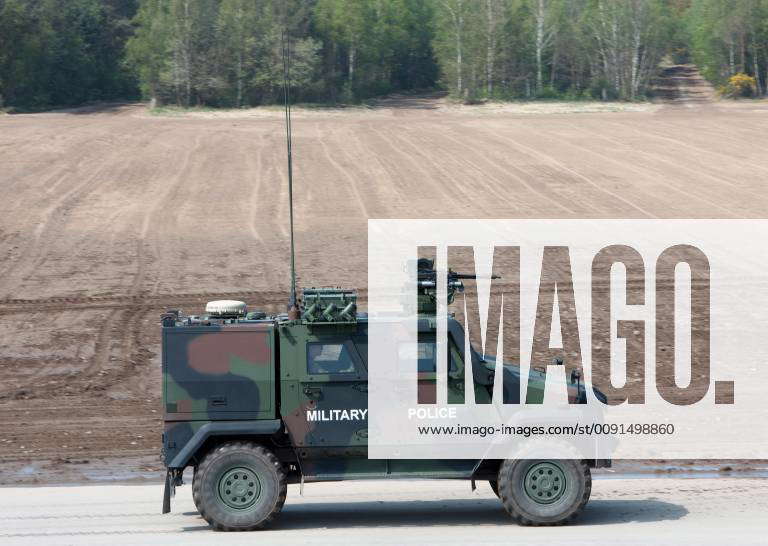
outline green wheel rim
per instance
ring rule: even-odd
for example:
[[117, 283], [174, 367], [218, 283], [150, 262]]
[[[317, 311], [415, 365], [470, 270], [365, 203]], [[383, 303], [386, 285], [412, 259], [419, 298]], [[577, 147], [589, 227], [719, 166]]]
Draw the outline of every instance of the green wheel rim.
[[218, 488], [219, 497], [226, 507], [232, 510], [237, 511], [245, 510], [251, 507], [259, 497], [261, 492], [261, 485], [256, 473], [250, 469], [242, 467], [227, 470], [219, 479]]
[[565, 474], [559, 464], [549, 461], [534, 464], [528, 471], [525, 477], [524, 489], [529, 498], [540, 504], [550, 504], [561, 498], [567, 487], [567, 482]]

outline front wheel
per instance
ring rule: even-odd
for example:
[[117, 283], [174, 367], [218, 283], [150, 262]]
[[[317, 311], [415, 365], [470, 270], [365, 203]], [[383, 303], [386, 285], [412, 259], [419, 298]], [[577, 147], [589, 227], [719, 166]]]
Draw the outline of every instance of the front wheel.
[[591, 473], [587, 464], [579, 460], [547, 460], [522, 459], [503, 461], [498, 476], [498, 490], [503, 506], [513, 519], [523, 526], [558, 525], [568, 523], [577, 517], [588, 501], [591, 493]]
[[207, 454], [199, 465], [193, 481], [193, 497], [202, 517], [216, 530], [225, 531], [248, 531], [261, 528], [270, 523], [280, 512], [285, 501], [287, 488], [285, 474], [279, 461], [270, 451], [259, 445], [249, 442], [231, 442], [219, 446]]

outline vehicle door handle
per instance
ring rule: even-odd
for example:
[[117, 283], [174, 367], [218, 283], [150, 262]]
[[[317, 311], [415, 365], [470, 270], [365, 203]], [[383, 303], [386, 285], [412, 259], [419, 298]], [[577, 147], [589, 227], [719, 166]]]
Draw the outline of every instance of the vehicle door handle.
[[318, 387], [305, 387], [303, 390], [304, 394], [309, 397], [318, 397], [322, 394], [322, 389]]
[[212, 396], [208, 398], [208, 408], [215, 407], [227, 407], [227, 400], [226, 396]]
[[368, 392], [368, 384], [356, 384], [352, 387], [356, 390], [366, 393]]

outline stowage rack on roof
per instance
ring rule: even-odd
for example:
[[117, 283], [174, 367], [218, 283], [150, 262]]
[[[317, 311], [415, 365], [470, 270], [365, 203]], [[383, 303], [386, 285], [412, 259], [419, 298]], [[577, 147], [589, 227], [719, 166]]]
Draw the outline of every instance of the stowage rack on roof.
[[301, 318], [307, 322], [315, 324], [335, 324], [354, 323], [357, 319], [356, 292], [339, 288], [312, 288], [303, 290], [302, 297], [302, 309]]

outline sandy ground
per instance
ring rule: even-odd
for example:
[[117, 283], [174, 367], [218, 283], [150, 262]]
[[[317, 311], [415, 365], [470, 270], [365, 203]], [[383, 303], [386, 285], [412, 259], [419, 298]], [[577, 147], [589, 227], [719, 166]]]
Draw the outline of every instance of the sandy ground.
[[[50, 113], [0, 117], [0, 477], [0, 483], [48, 481], [75, 468], [104, 465], [118, 456], [131, 471], [157, 473], [160, 423], [159, 313], [170, 306], [199, 312], [207, 300], [230, 296], [269, 311], [283, 310], [288, 285], [286, 177], [283, 124], [278, 110], [152, 116], [142, 105], [113, 105]], [[765, 191], [768, 106], [765, 102], [714, 102], [676, 72], [670, 76], [668, 97], [656, 104], [593, 107], [581, 104], [455, 106], [435, 97], [395, 97], [370, 108], [327, 111], [297, 109], [294, 125], [298, 265], [300, 284], [357, 287], [365, 299], [367, 218], [764, 218], [768, 197]]]
[[291, 485], [283, 512], [272, 528], [254, 533], [214, 535], [194, 509], [188, 485], [179, 489], [170, 515], [160, 515], [162, 489], [160, 485], [85, 487], [4, 488], [0, 497], [0, 540], [4, 544], [208, 544], [219, 540], [229, 545], [261, 543], [278, 544], [333, 544], [346, 543], [387, 544], [502, 544], [583, 545], [606, 544], [633, 545], [662, 544], [682, 545], [765, 544], [768, 527], [764, 514], [768, 508], [768, 481], [748, 479], [686, 480], [595, 480], [591, 499], [580, 519], [571, 526], [550, 528], [522, 528], [512, 523], [486, 483], [472, 493], [467, 482], [408, 481], [404, 482], [352, 482], [344, 484], [308, 484], [301, 498], [297, 485]]

